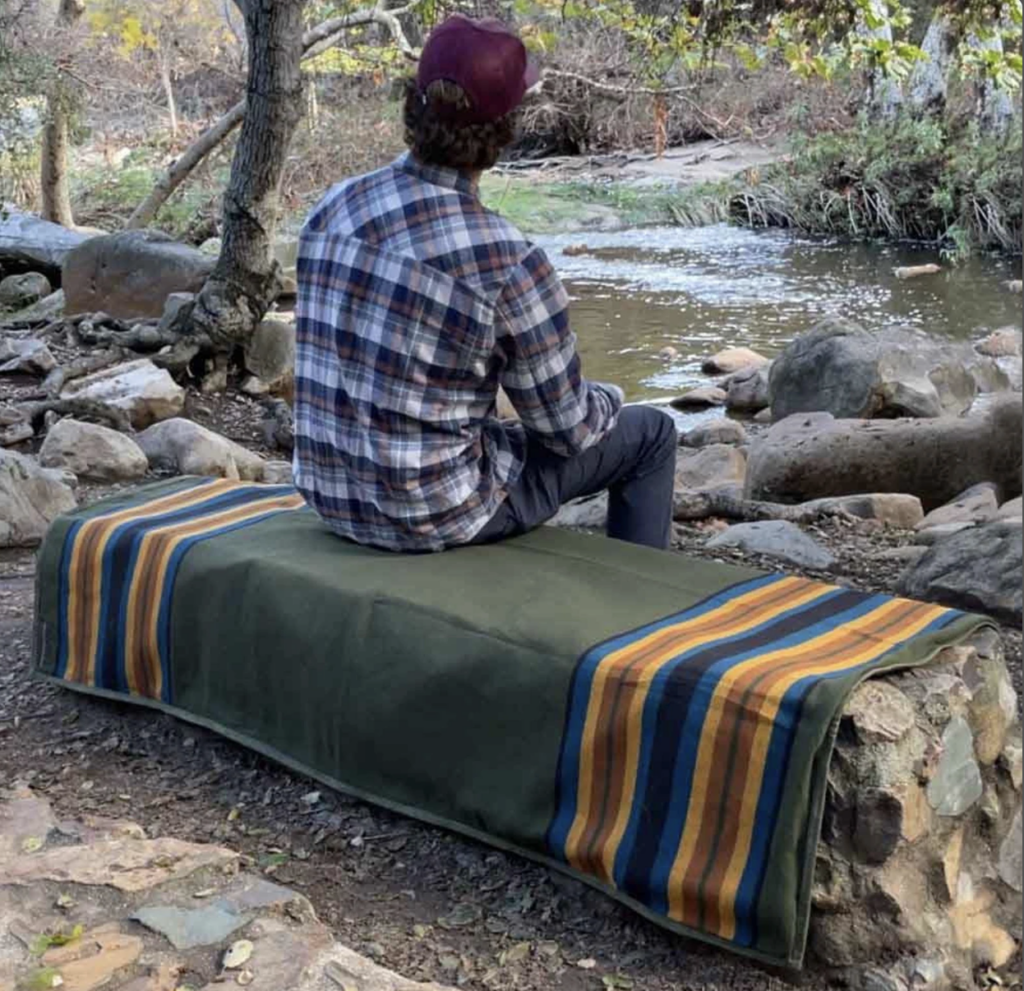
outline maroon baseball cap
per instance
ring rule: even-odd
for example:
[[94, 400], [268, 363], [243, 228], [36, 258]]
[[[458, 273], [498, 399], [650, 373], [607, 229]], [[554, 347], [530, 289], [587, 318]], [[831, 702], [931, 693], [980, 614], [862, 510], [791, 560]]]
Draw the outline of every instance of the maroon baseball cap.
[[525, 95], [539, 80], [539, 69], [529, 56], [523, 43], [511, 28], [495, 18], [473, 19], [457, 14], [450, 17], [432, 31], [420, 55], [417, 77], [418, 88], [423, 92], [432, 83], [442, 80], [456, 83], [465, 93], [473, 106], [456, 113], [458, 121], [466, 123], [483, 123], [498, 120], [518, 107]]

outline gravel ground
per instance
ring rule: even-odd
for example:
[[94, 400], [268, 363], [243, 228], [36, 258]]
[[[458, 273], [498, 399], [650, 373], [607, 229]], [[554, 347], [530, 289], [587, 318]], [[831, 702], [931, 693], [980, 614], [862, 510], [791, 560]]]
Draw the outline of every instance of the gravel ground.
[[[338, 939], [408, 977], [477, 988], [549, 991], [619, 988], [641, 991], [777, 991], [796, 986], [814, 987], [813, 979], [772, 972], [663, 931], [594, 891], [539, 866], [334, 793], [210, 733], [149, 711], [80, 696], [29, 678], [34, 560], [30, 552], [0, 551], [0, 788], [21, 779], [48, 797], [60, 815], [106, 814], [133, 818], [151, 834], [230, 844], [275, 878], [304, 892]], [[862, 523], [830, 521], [807, 529], [839, 559], [835, 573], [808, 576], [891, 593], [902, 566], [874, 555], [907, 542], [909, 536]], [[259, 448], [258, 406], [243, 396], [189, 397], [189, 414], [207, 426]], [[703, 548], [712, 526], [677, 527], [675, 547], [681, 553], [778, 569], [777, 563]], [[1018, 693], [1021, 689], [1021, 635], [1006, 629], [1007, 656]], [[111, 493], [112, 488], [81, 488], [83, 503]]]

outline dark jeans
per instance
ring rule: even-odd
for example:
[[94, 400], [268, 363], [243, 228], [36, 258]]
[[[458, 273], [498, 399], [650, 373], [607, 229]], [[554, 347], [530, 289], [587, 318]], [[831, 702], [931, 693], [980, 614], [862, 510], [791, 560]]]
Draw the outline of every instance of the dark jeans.
[[498, 511], [472, 542], [487, 543], [525, 533], [553, 517], [564, 502], [609, 490], [607, 536], [665, 550], [670, 543], [677, 436], [674, 424], [669, 415], [648, 406], [625, 407], [620, 413], [616, 427], [592, 448], [575, 457], [562, 457], [547, 450], [534, 438], [530, 439], [524, 470]]

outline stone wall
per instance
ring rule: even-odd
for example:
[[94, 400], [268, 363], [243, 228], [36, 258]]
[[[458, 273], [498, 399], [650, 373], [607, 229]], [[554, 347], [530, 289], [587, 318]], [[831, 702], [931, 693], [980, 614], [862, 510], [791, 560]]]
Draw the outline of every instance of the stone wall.
[[993, 631], [984, 631], [963, 646], [947, 649], [929, 666], [868, 681], [855, 692], [842, 718], [830, 769], [828, 800], [818, 852], [808, 955], [809, 965], [864, 991], [895, 991], [981, 988], [1012, 964], [1021, 936], [1021, 741], [1016, 697], [1004, 662], [1001, 641]]

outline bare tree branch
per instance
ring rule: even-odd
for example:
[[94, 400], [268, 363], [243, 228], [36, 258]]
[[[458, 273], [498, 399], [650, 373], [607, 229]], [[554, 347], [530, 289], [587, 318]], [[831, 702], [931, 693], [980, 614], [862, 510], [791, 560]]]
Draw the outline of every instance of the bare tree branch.
[[[165, 202], [198, 166], [242, 121], [245, 115], [246, 104], [242, 99], [191, 144], [160, 177], [148, 195], [132, 214], [127, 223], [127, 229], [139, 229], [151, 223]], [[349, 28], [375, 23], [385, 26], [390, 32], [395, 43], [405, 56], [411, 59], [416, 58], [416, 52], [409, 42], [397, 16], [410, 10], [412, 6], [403, 6], [388, 12], [381, 5], [340, 17], [331, 18], [305, 32], [303, 36], [303, 60], [308, 60], [338, 44], [343, 33]]]
[[600, 92], [612, 93], [618, 95], [627, 95], [645, 94], [653, 96], [666, 96], [681, 93], [691, 92], [696, 89], [696, 85], [688, 85], [660, 88], [645, 86], [616, 85], [601, 82], [574, 72], [559, 70], [548, 69], [543, 72], [543, 79], [558, 78], [578, 82]]

